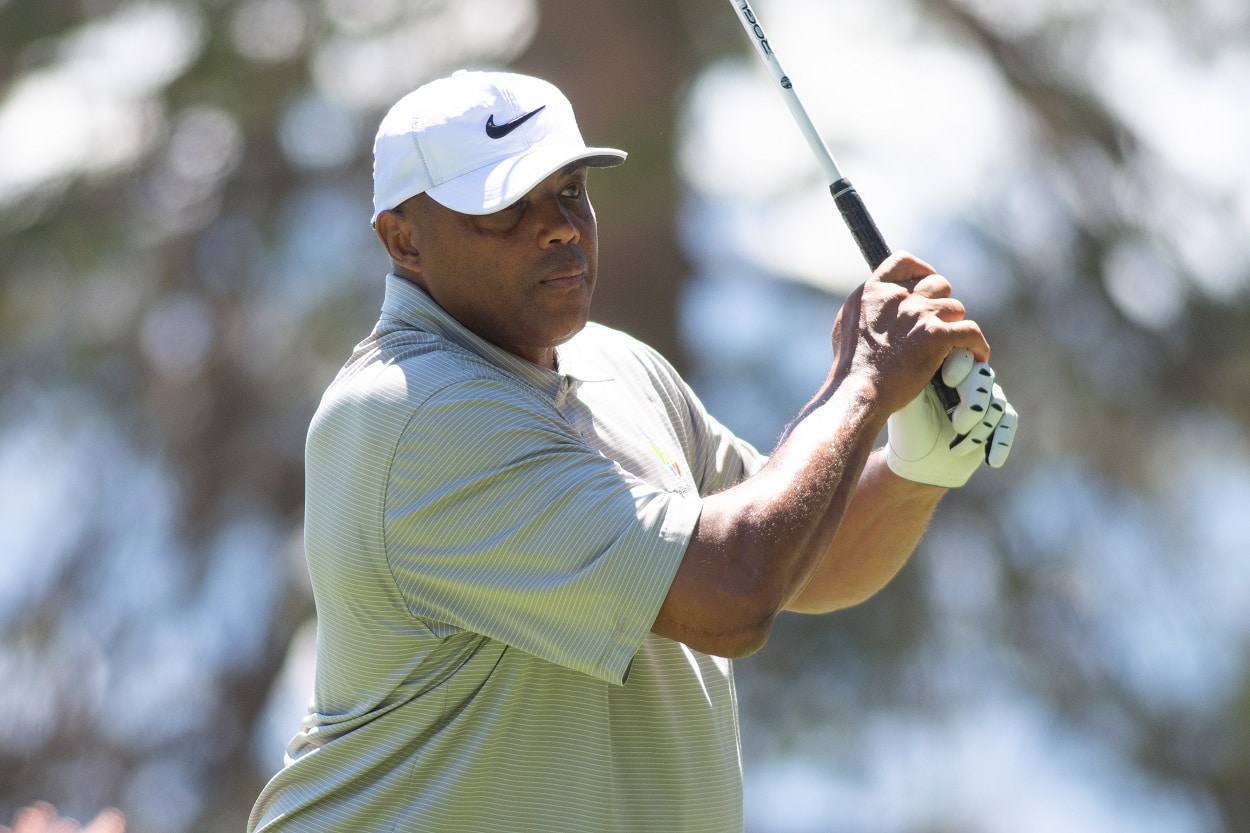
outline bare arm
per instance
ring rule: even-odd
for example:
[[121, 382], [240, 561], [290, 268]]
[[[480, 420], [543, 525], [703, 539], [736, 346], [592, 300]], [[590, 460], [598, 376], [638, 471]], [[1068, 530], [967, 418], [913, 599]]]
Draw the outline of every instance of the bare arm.
[[[950, 298], [950, 285], [923, 262], [902, 254], [888, 260], [868, 282], [844, 304], [834, 328], [835, 362], [823, 387], [791, 427], [763, 470], [738, 486], [704, 500], [698, 525], [652, 630], [712, 655], [744, 656], [764, 645], [778, 612], [793, 605], [801, 609], [825, 609], [843, 590], [829, 590], [833, 582], [851, 582], [857, 593], [896, 572], [916, 540], [903, 556], [863, 558], [858, 543], [886, 526], [889, 510], [871, 508], [871, 500], [903, 494], [874, 464], [866, 471], [874, 443], [890, 415], [919, 394], [950, 350], [962, 346], [987, 359], [989, 347], [976, 324], [964, 319], [963, 305]], [[917, 539], [933, 508], [929, 505], [915, 534]], [[860, 487], [866, 490], [854, 511], [849, 510]], [[867, 568], [866, 575], [851, 576], [858, 566]]]
[[652, 630], [706, 652], [724, 656], [743, 656], [758, 650], [766, 639], [774, 618], [807, 582], [833, 537], [886, 416], [864, 390], [847, 384], [809, 414], [794, 430], [761, 471], [740, 485], [705, 499], [696, 529]]
[[896, 476], [885, 463], [884, 453], [879, 450], [871, 456], [831, 545], [811, 574], [809, 582], [787, 606], [787, 610], [806, 613], [824, 613], [848, 607], [866, 600], [886, 585], [904, 565], [916, 547], [946, 489], [913, 482]]

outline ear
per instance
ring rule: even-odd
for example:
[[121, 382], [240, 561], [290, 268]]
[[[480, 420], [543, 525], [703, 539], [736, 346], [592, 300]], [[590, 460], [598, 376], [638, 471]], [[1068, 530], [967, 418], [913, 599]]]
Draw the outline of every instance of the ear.
[[417, 238], [417, 230], [414, 224], [398, 210], [389, 210], [381, 213], [375, 222], [375, 233], [389, 254], [399, 274], [419, 275], [422, 270]]

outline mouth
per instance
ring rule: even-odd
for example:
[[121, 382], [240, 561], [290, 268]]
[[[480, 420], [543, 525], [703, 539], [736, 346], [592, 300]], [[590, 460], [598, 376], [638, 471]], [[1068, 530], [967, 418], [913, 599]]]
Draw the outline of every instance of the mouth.
[[584, 258], [576, 255], [571, 256], [565, 255], [546, 264], [546, 277], [541, 278], [540, 282], [543, 286], [554, 289], [566, 289], [580, 287], [586, 283], [588, 265]]
[[555, 289], [562, 289], [579, 287], [585, 283], [585, 273], [580, 270], [574, 273], [564, 273], [544, 279], [540, 283], [547, 287]]

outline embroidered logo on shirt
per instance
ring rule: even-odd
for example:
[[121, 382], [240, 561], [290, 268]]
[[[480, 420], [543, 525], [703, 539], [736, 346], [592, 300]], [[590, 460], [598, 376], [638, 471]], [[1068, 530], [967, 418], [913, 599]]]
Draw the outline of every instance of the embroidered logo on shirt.
[[682, 478], [683, 476], [680, 463], [673, 458], [670, 454], [653, 442], [650, 442], [650, 447], [660, 460], [662, 464], [678, 478]]

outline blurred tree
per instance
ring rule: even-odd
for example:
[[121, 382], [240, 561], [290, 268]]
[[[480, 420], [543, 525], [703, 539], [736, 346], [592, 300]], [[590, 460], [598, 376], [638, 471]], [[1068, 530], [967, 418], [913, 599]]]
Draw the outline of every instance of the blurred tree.
[[[766, 673], [745, 677], [746, 713], [774, 714], [777, 698], [835, 690], [837, 703], [778, 718], [781, 754], [832, 758], [837, 766], [870, 769], [873, 715], [906, 714], [949, 728], [984, 700], [985, 722], [994, 722], [1002, 685], [1013, 689], [1018, 709], [1040, 715], [1056, 761], [1066, 761], [1074, 741], [1123, 755], [1133, 776], [1103, 774], [1093, 781], [1110, 795], [1173, 794], [1156, 806], [1152, 830], [1250, 830], [1247, 616], [1225, 611], [1247, 597], [1244, 502], [1250, 495], [1247, 404], [1250, 400], [1250, 217], [1245, 166], [1227, 152], [1199, 164], [1166, 141], [1187, 135], [1201, 146], [1199, 124], [1167, 134], [1158, 129], [1158, 103], [1117, 96], [1115, 75], [1148, 66], [1194, 100], [1215, 101], [1220, 85], [1242, 84], [1246, 59], [1250, 14], [1196, 2], [1133, 7], [1039, 4], [1029, 11], [961, 0], [920, 0], [920, 40], [938, 30], [993, 67], [1031, 129], [1030, 167], [985, 182], [968, 214], [949, 217], [945, 236], [971, 242], [961, 262], [987, 270], [1009, 299], [975, 313], [995, 344], [994, 363], [1025, 420], [1010, 479], [992, 478], [949, 498], [918, 558], [887, 593], [831, 625], [806, 619], [786, 622], [789, 639], [754, 660]], [[966, 819], [948, 805], [961, 799], [962, 781], [913, 772], [915, 789], [942, 789], [927, 824], [877, 821], [885, 829], [1013, 829], [994, 825], [992, 801]], [[1010, 776], [1023, 762], [996, 767], [985, 760], [983, 776], [1001, 796], [1021, 792]], [[961, 737], [926, 751], [958, 759]], [[813, 671], [805, 659], [814, 652], [840, 671]], [[852, 751], [849, 763], [829, 748], [831, 734]], [[904, 746], [880, 754], [909, 758]], [[1062, 783], [1048, 787], [1056, 804]], [[897, 776], [898, 761], [880, 765]]]
[[[133, 830], [238, 829], [264, 775], [237, 766], [295, 629], [312, 613], [297, 542], [302, 500], [302, 439], [317, 398], [350, 348], [373, 324], [386, 265], [368, 227], [370, 137], [384, 109], [406, 89], [462, 65], [508, 63], [553, 77], [577, 102], [587, 135], [634, 150], [628, 173], [594, 183], [606, 224], [604, 268], [618, 274], [596, 305], [603, 318], [650, 338], [679, 358], [673, 311], [683, 269], [673, 230], [677, 200], [670, 139], [681, 73], [693, 69], [670, 4], [650, 3], [659, 42], [647, 43], [648, 25], [608, 3], [339, 2], [70, 3], [0, 4], [0, 44], [6, 108], [0, 146], [20, 153], [0, 170], [0, 319], [3, 345], [0, 467], [27, 482], [41, 515], [76, 512], [78, 521], [53, 540], [20, 535], [4, 545], [13, 574], [5, 600], [0, 701], [22, 713], [48, 707], [0, 740], [0, 809], [47, 796], [79, 815], [105, 803], [126, 804]], [[44, 454], [53, 460], [40, 476], [29, 469]], [[576, 42], [561, 20], [582, 21]], [[570, 72], [566, 58], [596, 73]]]
[[[133, 833], [238, 830], [266, 774], [241, 765], [292, 638], [313, 611], [300, 555], [303, 435], [319, 394], [376, 314], [385, 263], [368, 227], [370, 136], [383, 111], [402, 91], [464, 64], [503, 64], [552, 78], [574, 99], [587, 139], [630, 150], [628, 166], [594, 177], [604, 267], [595, 316], [652, 342], [685, 370], [695, 365], [677, 330], [689, 265], [677, 232], [685, 198], [674, 155], [688, 85], [711, 60], [748, 53], [739, 28], [720, 0], [540, 0], [206, 0], [0, 2], [0, 710], [0, 819], [39, 797], [82, 819], [113, 803], [125, 810]], [[1002, 304], [980, 317], [995, 337], [995, 360], [1028, 422], [1011, 474], [952, 498], [917, 565], [876, 601], [831, 622], [793, 618], [742, 675], [750, 739], [788, 754], [824, 751], [836, 725], [857, 769], [873, 708], [924, 714], [971, 694], [990, 678], [1027, 691], [1062, 726], [1119, 744], [1140, 770], [1212, 804], [1210, 830], [1250, 830], [1250, 687], [1239, 651], [1250, 631], [1227, 576], [1232, 552], [1244, 555], [1245, 437], [1250, 425], [1249, 252], [1246, 197], [1168, 164], [1121, 107], [1111, 106], [1082, 50], [1099, 30], [1147, 18], [1172, 26], [1175, 50], [1198, 61], [1245, 54], [1250, 16], [1234, 4], [1153, 2], [1128, 8], [1045, 2], [1021, 18], [970, 0], [914, 0], [929, 25], [991, 63], [1040, 137], [1036, 170], [989, 184], [973, 214], [947, 219], [1012, 281]], [[1146, 686], [1159, 663], [1192, 663], [1194, 680], [1219, 672], [1214, 695]], [[1165, 636], [1158, 654], [1135, 655], [1134, 622]], [[1141, 572], [1167, 586], [1148, 603], [1123, 590]], [[1177, 632], [1213, 636], [1191, 658]], [[942, 664], [952, 655], [973, 668], [963, 680]], [[764, 358], [762, 392], [783, 384]], [[819, 307], [809, 291], [786, 303]], [[937, 829], [925, 819], [896, 830]]]
[[677, 326], [680, 286], [686, 271], [685, 258], [677, 239], [677, 209], [681, 198], [673, 157], [680, 90], [697, 69], [694, 14], [709, 3], [650, 0], [625, 5], [604, 0], [545, 0], [534, 44], [514, 65], [516, 69], [555, 80], [576, 104], [584, 135], [631, 152], [625, 169], [596, 177], [593, 192], [601, 225], [602, 279], [596, 291], [596, 319], [623, 328], [657, 348], [680, 368], [685, 362]]

